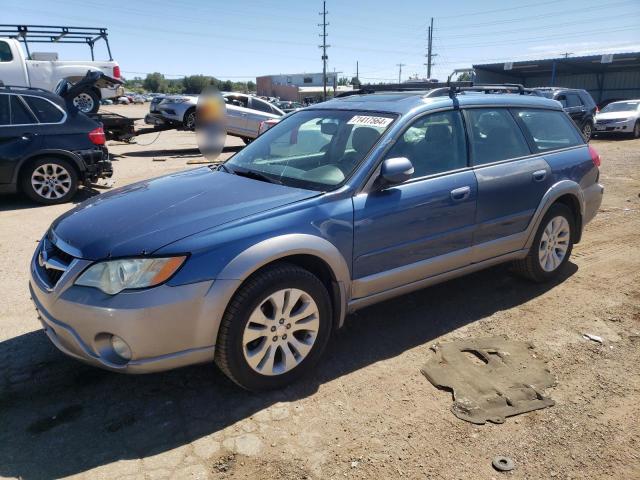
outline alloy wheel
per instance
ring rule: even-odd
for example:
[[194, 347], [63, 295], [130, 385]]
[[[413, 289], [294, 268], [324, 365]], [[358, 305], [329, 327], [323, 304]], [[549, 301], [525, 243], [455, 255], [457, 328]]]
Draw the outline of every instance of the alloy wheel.
[[541, 268], [547, 272], [551, 272], [557, 269], [565, 258], [570, 242], [570, 227], [567, 219], [563, 216], [557, 216], [552, 218], [545, 228], [541, 237], [538, 256]]
[[79, 93], [73, 100], [73, 105], [78, 108], [81, 112], [86, 113], [91, 112], [94, 107], [94, 99], [87, 93]]
[[187, 115], [185, 122], [185, 125], [186, 129], [191, 130], [195, 130], [196, 116], [195, 112], [192, 112]]
[[592, 128], [591, 124], [587, 122], [583, 127], [583, 130], [582, 130], [584, 137], [588, 140], [591, 138], [592, 134]]
[[317, 338], [320, 325], [319, 312], [318, 306], [312, 297], [303, 290], [293, 288], [279, 290], [271, 294], [256, 307], [250, 316], [243, 334], [242, 343], [244, 358], [248, 365], [256, 372], [268, 376], [281, 375], [293, 369], [303, 361], [311, 351]]
[[69, 193], [72, 183], [72, 179], [68, 171], [61, 165], [53, 163], [49, 163], [38, 166], [33, 172], [31, 176], [31, 184], [35, 192], [43, 198], [55, 200], [63, 197]]

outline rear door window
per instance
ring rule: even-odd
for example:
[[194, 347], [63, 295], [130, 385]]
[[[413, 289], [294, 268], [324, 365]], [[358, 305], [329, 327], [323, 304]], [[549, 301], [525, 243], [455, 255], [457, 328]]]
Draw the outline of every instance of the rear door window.
[[584, 143], [580, 135], [576, 130], [573, 123], [564, 112], [559, 111], [535, 109], [521, 109], [514, 112], [521, 122], [524, 128], [529, 134], [534, 145], [538, 152], [543, 152], [576, 146]]
[[3, 41], [0, 41], [0, 62], [10, 62], [13, 60], [13, 56], [10, 47], [8, 43]]
[[9, 95], [6, 95], [0, 94], [0, 126], [7, 125], [11, 124], [10, 123], [9, 97]]
[[34, 124], [38, 123], [31, 113], [20, 98], [16, 95], [10, 95], [10, 101], [11, 123], [14, 125]]
[[575, 107], [579, 107], [583, 106], [582, 100], [581, 100], [579, 95], [575, 93], [567, 93], [566, 96], [566, 106], [569, 108]]
[[503, 108], [480, 108], [476, 109], [469, 109], [465, 112], [471, 147], [473, 164], [477, 166], [485, 164], [530, 155], [530, 151], [524, 135], [509, 111]]
[[22, 96], [31, 109], [36, 115], [40, 123], [57, 123], [62, 121], [64, 115], [62, 111], [49, 101], [40, 97], [26, 96]]

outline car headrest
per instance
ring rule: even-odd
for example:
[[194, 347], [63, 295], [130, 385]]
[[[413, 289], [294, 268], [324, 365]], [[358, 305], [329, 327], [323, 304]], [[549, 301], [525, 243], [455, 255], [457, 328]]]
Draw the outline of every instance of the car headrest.
[[424, 140], [428, 142], [437, 142], [448, 141], [452, 139], [452, 133], [450, 128], [448, 125], [440, 124], [435, 124], [428, 127], [425, 132]]
[[352, 145], [355, 150], [359, 153], [363, 154], [367, 153], [378, 139], [380, 134], [376, 129], [369, 127], [358, 127], [353, 131]]

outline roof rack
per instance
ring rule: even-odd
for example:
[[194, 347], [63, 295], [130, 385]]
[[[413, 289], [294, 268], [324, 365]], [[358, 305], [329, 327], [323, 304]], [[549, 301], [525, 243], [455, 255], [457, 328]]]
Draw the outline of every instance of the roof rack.
[[87, 44], [90, 48], [92, 61], [95, 61], [94, 52], [94, 46], [97, 41], [104, 40], [108, 53], [110, 62], [113, 60], [108, 40], [107, 28], [98, 27], [82, 27], [39, 25], [16, 25], [0, 24], [0, 37], [6, 37], [16, 39], [23, 42], [28, 56], [30, 59], [29, 43], [62, 43]]

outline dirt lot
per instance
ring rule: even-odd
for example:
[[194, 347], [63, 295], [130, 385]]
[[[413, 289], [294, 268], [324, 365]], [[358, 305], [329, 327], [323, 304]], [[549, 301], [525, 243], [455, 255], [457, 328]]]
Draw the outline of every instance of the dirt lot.
[[[53, 219], [73, 206], [37, 207], [18, 196], [0, 198], [0, 292], [0, 477], [42, 478], [67, 477], [99, 479], [222, 478], [441, 478], [452, 479], [531, 478], [640, 478], [640, 373], [640, 140], [596, 140], [592, 144], [601, 152], [605, 199], [599, 215], [586, 229], [582, 243], [577, 246], [564, 279], [553, 285], [538, 286], [511, 276], [505, 267], [498, 267], [378, 305], [348, 318], [346, 327], [337, 334], [317, 372], [309, 379], [279, 392], [257, 395], [238, 390], [212, 364], [147, 376], [124, 376], [85, 366], [58, 353], [40, 329], [27, 289], [28, 263], [36, 243]], [[546, 392], [558, 403], [553, 407], [507, 419], [506, 424], [475, 426], [457, 419], [450, 411], [451, 393], [433, 388], [419, 372], [435, 341], [501, 334], [532, 342], [557, 378], [557, 386]], [[117, 185], [191, 167], [186, 162], [199, 158], [192, 133], [165, 132], [150, 146], [112, 143]], [[509, 474], [494, 472], [490, 460], [497, 455], [511, 456], [517, 468]], [[142, 117], [145, 108], [129, 106], [109, 108]], [[584, 332], [603, 336], [604, 345], [582, 338]], [[155, 134], [139, 137], [140, 144], [154, 141]], [[225, 155], [241, 143], [234, 140]]]

